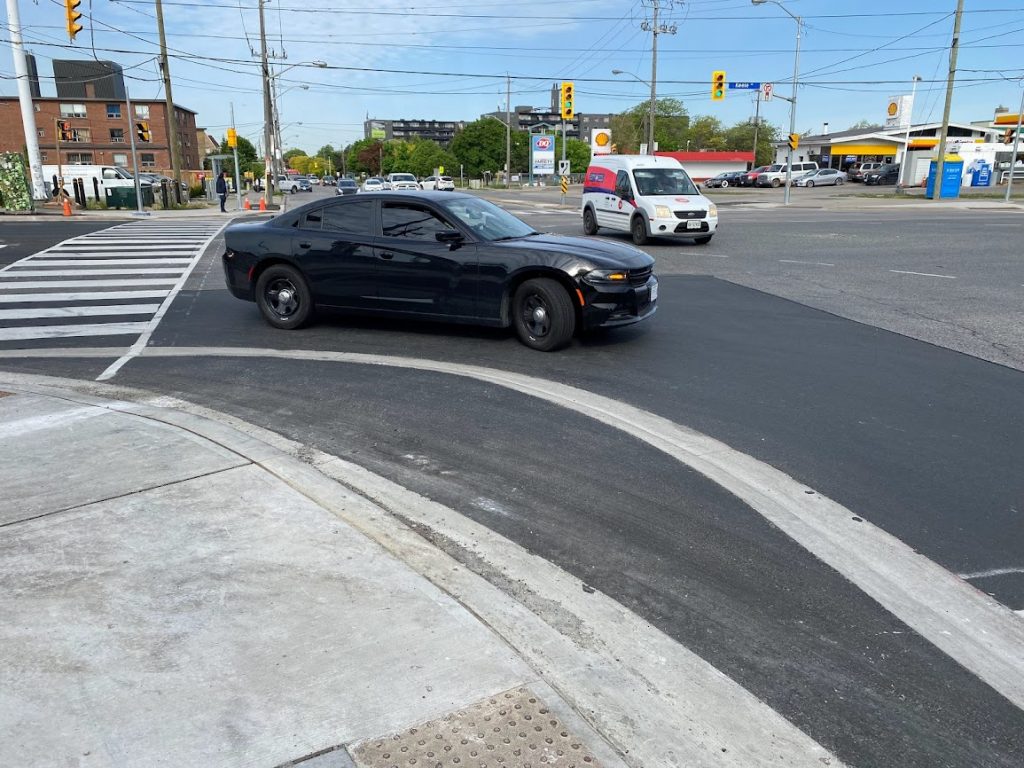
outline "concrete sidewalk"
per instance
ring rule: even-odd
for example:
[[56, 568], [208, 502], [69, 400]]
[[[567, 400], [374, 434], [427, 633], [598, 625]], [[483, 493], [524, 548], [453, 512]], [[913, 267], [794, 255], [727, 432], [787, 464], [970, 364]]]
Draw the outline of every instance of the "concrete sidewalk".
[[[0, 765], [64, 768], [71, 766], [306, 766], [315, 767], [458, 764], [465, 765], [530, 765], [623, 765], [606, 743], [494, 633], [457, 602], [304, 492], [310, 468], [232, 427], [154, 403], [138, 404], [5, 380], [0, 398], [0, 483], [5, 491], [0, 517], [0, 648]], [[334, 483], [334, 502], [371, 516], [383, 514], [365, 499]]]

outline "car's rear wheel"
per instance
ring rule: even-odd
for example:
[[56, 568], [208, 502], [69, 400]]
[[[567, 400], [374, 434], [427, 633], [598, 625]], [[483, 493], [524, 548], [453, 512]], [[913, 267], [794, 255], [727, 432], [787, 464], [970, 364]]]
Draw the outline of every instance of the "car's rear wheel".
[[589, 236], [597, 234], [599, 228], [596, 221], [596, 217], [592, 208], [588, 207], [584, 209], [583, 218], [583, 229], [585, 234]]
[[646, 225], [641, 215], [635, 215], [632, 220], [630, 229], [633, 243], [638, 246], [645, 245], [648, 241], [648, 235]]
[[835, 182], [836, 187], [837, 186], [841, 186], [844, 182], [844, 180], [840, 177], [838, 177]]
[[816, 185], [815, 184], [813, 180], [807, 180], [805, 184], [806, 187], [813, 187]]
[[259, 277], [256, 288], [257, 305], [266, 321], [276, 329], [291, 330], [301, 327], [311, 319], [313, 310], [311, 293], [305, 280], [298, 270], [288, 265], [279, 264], [267, 268]]
[[781, 181], [780, 180], [776, 178], [771, 180], [771, 185], [773, 188], [777, 188], [781, 185]]
[[721, 183], [721, 187], [723, 188], [727, 188], [729, 186], [729, 182], [727, 180], [723, 180]]
[[538, 351], [554, 351], [568, 344], [575, 330], [575, 312], [569, 295], [562, 285], [550, 278], [536, 278], [525, 281], [517, 290], [513, 299], [513, 323], [516, 333], [523, 344]]

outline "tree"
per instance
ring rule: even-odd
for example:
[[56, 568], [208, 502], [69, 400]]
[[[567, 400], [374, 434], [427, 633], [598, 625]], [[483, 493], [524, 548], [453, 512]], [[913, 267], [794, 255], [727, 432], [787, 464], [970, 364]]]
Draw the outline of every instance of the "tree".
[[436, 142], [425, 140], [418, 140], [411, 143], [411, 150], [409, 154], [407, 170], [419, 177], [434, 175], [435, 168], [444, 167], [446, 174], [450, 174], [458, 164], [454, 156], [440, 147]]
[[[577, 139], [569, 138], [566, 144], [566, 159], [569, 160], [571, 172], [576, 173], [584, 173], [590, 163], [591, 157], [591, 149], [589, 143]], [[555, 147], [556, 167], [562, 156], [562, 143], [561, 136], [557, 135], [555, 141]]]
[[[249, 140], [242, 136], [237, 136], [237, 148], [239, 161], [239, 165], [243, 172], [250, 169], [251, 166], [257, 163], [258, 157], [254, 146]], [[234, 160], [231, 158], [224, 161], [223, 169], [228, 172], [229, 176], [234, 177]], [[227, 154], [231, 155], [233, 151], [228, 145], [226, 139], [221, 143], [220, 150], [220, 154]], [[262, 169], [262, 161], [260, 161], [260, 166]]]
[[725, 149], [726, 144], [721, 123], [718, 119], [712, 116], [698, 116], [692, 122], [687, 133], [687, 138], [689, 142], [691, 151], [709, 150], [714, 151]]
[[380, 160], [383, 142], [378, 139], [363, 139], [355, 142], [346, 149], [346, 165], [349, 172], [376, 174], [380, 173]]
[[[755, 167], [770, 163], [775, 155], [774, 144], [780, 135], [780, 129], [763, 121], [757, 131], [757, 146], [754, 163]], [[753, 144], [755, 128], [753, 122], [743, 121], [725, 130], [724, 134], [725, 148], [729, 150], [744, 151], [753, 151]]]
[[299, 172], [301, 174], [307, 174], [311, 159], [303, 153], [295, 154], [285, 153], [284, 157], [288, 167]]
[[865, 119], [862, 119], [857, 122], [853, 124], [849, 127], [849, 130], [869, 129], [878, 128], [880, 129], [882, 127], [876, 123]]
[[346, 165], [343, 153], [338, 151], [331, 145], [327, 144], [320, 148], [316, 154], [316, 158], [322, 160], [325, 167], [325, 173], [332, 173], [344, 170]]
[[293, 148], [288, 150], [284, 152], [282, 156], [285, 163], [289, 163], [292, 158], [296, 156], [305, 156], [306, 152], [297, 148]]
[[[655, 101], [655, 140], [660, 151], [676, 151], [685, 147], [690, 119], [682, 102], [673, 98], [662, 98]], [[650, 110], [650, 101], [644, 101], [617, 116], [613, 117], [611, 125], [612, 135], [620, 153], [634, 153], [639, 151], [639, 144], [647, 142]]]
[[499, 121], [492, 118], [482, 118], [467, 125], [456, 135], [451, 144], [450, 151], [463, 166], [467, 175], [471, 177], [479, 177], [486, 171], [494, 174], [504, 168], [506, 151], [506, 127]]

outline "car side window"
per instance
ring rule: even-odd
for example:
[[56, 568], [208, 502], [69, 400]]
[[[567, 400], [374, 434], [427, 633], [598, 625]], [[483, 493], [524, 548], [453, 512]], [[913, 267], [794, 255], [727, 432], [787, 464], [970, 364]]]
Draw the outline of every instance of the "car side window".
[[632, 198], [632, 190], [628, 173], [620, 170], [617, 174], [616, 177], [615, 191], [618, 196], [627, 199]]
[[322, 227], [324, 231], [336, 232], [368, 236], [372, 234], [372, 221], [373, 203], [369, 201], [361, 202], [346, 202], [328, 206], [322, 209], [323, 217]]
[[299, 229], [320, 231], [322, 226], [323, 211], [322, 207], [308, 212], [299, 220]]
[[435, 241], [437, 232], [448, 232], [454, 230], [452, 226], [432, 211], [420, 206], [397, 203], [384, 203], [381, 211], [383, 236], [429, 241]]

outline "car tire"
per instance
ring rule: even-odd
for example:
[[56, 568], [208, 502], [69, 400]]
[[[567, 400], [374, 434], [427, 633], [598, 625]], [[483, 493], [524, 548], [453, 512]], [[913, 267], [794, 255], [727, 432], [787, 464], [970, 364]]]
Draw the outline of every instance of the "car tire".
[[707, 235], [700, 237], [694, 238], [694, 243], [698, 245], [705, 245], [709, 243], [714, 235]]
[[[273, 327], [284, 330], [293, 330], [302, 327], [312, 318], [313, 311], [312, 296], [306, 281], [300, 272], [294, 267], [283, 264], [271, 265], [264, 270], [257, 281], [256, 290], [256, 302], [265, 320]], [[282, 299], [283, 291], [289, 291], [288, 295]]]
[[513, 326], [521, 342], [530, 348], [539, 351], [554, 351], [567, 345], [575, 332], [575, 312], [568, 292], [556, 280], [548, 278], [535, 278], [525, 281], [517, 290], [513, 299]]
[[837, 186], [839, 186], [843, 185], [844, 181], [841, 177], [836, 179], [835, 184]]
[[592, 208], [588, 207], [584, 209], [583, 216], [583, 230], [585, 235], [592, 236], [597, 234], [599, 228], [596, 222], [596, 217]]
[[805, 184], [806, 187], [812, 188], [816, 185], [815, 184], [813, 180], [808, 180]]
[[781, 181], [780, 180], [776, 178], [771, 180], [771, 184], [772, 188], [777, 188], [781, 185]]
[[631, 221], [630, 230], [633, 243], [638, 246], [642, 246], [647, 244], [649, 238], [646, 225], [641, 215], [635, 215]]
[[721, 183], [721, 188], [725, 188], [729, 187], [729, 182], [725, 180], [724, 179]]

